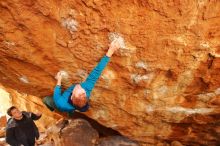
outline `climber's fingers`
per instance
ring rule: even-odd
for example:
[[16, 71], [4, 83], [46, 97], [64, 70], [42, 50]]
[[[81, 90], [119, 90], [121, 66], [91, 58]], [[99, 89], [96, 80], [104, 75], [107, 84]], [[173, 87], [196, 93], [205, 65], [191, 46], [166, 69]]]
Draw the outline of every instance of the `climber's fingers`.
[[110, 47], [112, 49], [115, 51], [119, 49], [120, 47], [120, 45], [118, 39], [115, 39], [115, 40], [111, 42]]
[[118, 39], [117, 38], [114, 42], [115, 48], [118, 49], [120, 48], [120, 44]]
[[54, 78], [58, 80], [62, 78], [62, 76], [61, 71], [59, 71], [56, 76], [56, 77]]

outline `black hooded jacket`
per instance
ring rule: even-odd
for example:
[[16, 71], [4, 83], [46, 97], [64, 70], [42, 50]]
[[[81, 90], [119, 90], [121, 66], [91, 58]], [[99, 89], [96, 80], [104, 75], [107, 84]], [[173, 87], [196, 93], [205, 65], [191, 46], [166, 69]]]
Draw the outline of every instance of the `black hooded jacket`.
[[39, 137], [39, 133], [38, 129], [33, 120], [37, 120], [40, 119], [41, 116], [37, 116], [36, 114], [28, 112], [23, 111], [22, 113], [23, 117], [21, 120], [16, 120], [12, 118], [9, 119], [7, 123], [6, 130], [6, 142], [11, 145], [14, 146], [18, 146], [22, 145], [27, 146], [34, 146], [35, 142], [35, 138], [38, 139]]

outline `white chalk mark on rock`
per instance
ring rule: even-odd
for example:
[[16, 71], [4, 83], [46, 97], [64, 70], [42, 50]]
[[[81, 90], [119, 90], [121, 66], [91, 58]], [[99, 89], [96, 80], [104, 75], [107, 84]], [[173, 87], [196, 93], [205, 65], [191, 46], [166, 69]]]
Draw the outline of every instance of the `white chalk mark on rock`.
[[184, 44], [182, 45], [187, 46], [187, 40], [182, 36], [178, 36], [177, 38], [176, 36], [176, 41], [179, 41], [177, 42]]
[[210, 48], [210, 46], [208, 42], [202, 42], [201, 41], [200, 46], [207, 49], [208, 48]]
[[131, 78], [134, 82], [134, 83], [138, 84], [138, 83], [143, 80], [147, 80], [150, 78], [148, 77], [150, 76], [146, 75], [133, 74], [132, 73]]
[[211, 51], [210, 54], [215, 57], [218, 57], [219, 59], [220, 55], [220, 54], [214, 51]]
[[[62, 79], [66, 80], [66, 82], [69, 78], [69, 76], [67, 72], [63, 70], [60, 70], [57, 74], [58, 76], [58, 73], [60, 73], [62, 77]], [[57, 80], [57, 76], [55, 77]]]
[[94, 116], [94, 119], [100, 119], [98, 118], [108, 119], [107, 116], [108, 116], [106, 112], [107, 111], [102, 110], [98, 110], [98, 112], [97, 110]]
[[114, 32], [112, 32], [108, 34], [109, 39], [110, 43], [116, 40], [118, 41], [121, 49], [126, 49], [125, 42], [121, 35], [121, 34]]
[[147, 64], [145, 62], [141, 61], [138, 62], [134, 65], [138, 68], [148, 69], [147, 68]]
[[220, 88], [217, 88], [215, 91], [216, 96], [217, 95], [220, 95]]
[[207, 114], [213, 112], [213, 108], [186, 108], [178, 106], [170, 107], [158, 107], [154, 105], [147, 105], [146, 108], [146, 112], [150, 112], [159, 111], [164, 112], [162, 111], [167, 112], [165, 111], [175, 113], [180, 113], [188, 115], [193, 114]]
[[155, 111], [155, 107], [151, 105], [147, 105], [146, 110], [147, 112], [151, 112]]
[[68, 77], [69, 77], [67, 72], [63, 70], [60, 71], [62, 77], [68, 79]]
[[62, 19], [62, 22], [61, 23], [63, 27], [67, 28], [70, 32], [71, 33], [75, 32], [76, 30], [77, 32], [78, 22], [72, 18], [65, 18], [67, 19]]
[[15, 43], [11, 41], [4, 41], [2, 42], [8, 46], [8, 47], [13, 46], [15, 46]]
[[105, 80], [110, 80], [115, 79], [115, 73], [111, 70], [107, 70], [102, 74], [101, 78], [103, 78]]
[[77, 77], [81, 78], [81, 80], [85, 80], [87, 78], [88, 74], [85, 70], [80, 69], [79, 68], [75, 74]]
[[185, 108], [177, 106], [175, 107], [167, 107], [166, 110], [170, 112], [177, 113], [194, 114], [206, 114], [211, 112], [214, 110], [211, 108]]
[[219, 95], [220, 95], [220, 88], [217, 88], [215, 91], [201, 94], [196, 95], [198, 96], [198, 100], [200, 100], [204, 102], [208, 102], [209, 101], [213, 98]]
[[26, 76], [22, 76], [18, 79], [22, 82], [28, 84], [29, 82], [28, 78]]

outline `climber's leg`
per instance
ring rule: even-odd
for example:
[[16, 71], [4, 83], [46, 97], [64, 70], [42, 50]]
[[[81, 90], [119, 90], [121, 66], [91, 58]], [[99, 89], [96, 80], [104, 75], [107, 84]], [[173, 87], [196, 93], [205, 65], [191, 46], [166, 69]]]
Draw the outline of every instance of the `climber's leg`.
[[43, 103], [52, 111], [54, 111], [56, 108], [55, 104], [53, 100], [53, 97], [51, 96], [47, 96], [43, 98]]

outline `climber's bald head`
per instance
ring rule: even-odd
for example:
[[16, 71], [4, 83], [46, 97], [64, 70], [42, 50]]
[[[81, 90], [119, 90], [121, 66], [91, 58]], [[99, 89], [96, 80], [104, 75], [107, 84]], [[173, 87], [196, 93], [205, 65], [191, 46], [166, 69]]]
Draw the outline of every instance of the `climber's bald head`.
[[73, 105], [77, 106], [77, 107], [81, 108], [87, 104], [86, 92], [85, 91], [81, 86], [82, 85], [77, 84], [72, 92], [71, 100], [72, 100]]

